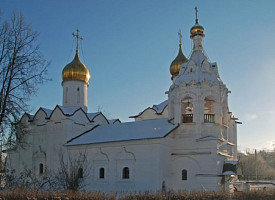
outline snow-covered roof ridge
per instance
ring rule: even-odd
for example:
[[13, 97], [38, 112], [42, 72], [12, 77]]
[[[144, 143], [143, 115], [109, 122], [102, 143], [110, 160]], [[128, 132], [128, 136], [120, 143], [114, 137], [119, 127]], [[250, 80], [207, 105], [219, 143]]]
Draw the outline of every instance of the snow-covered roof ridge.
[[34, 116], [34, 114], [30, 113], [26, 113], [26, 114], [30, 120], [33, 120]]
[[40, 107], [46, 114], [46, 115], [48, 118], [51, 114], [53, 110], [42, 107]]
[[198, 50], [194, 51], [193, 51], [187, 64], [183, 65], [181, 69], [178, 77], [175, 81], [175, 85], [179, 85], [180, 83], [184, 82], [188, 84], [192, 81], [198, 82], [209, 81], [207, 82], [212, 83], [216, 82], [220, 84], [223, 84], [218, 73], [217, 65], [214, 61], [214, 63], [210, 63], [207, 57], [203, 51]]
[[129, 117], [131, 118], [135, 118], [143, 114], [146, 110], [151, 109], [155, 111], [156, 113], [154, 114], [160, 115], [162, 114], [164, 110], [167, 106], [168, 104], [168, 100], [166, 100], [157, 105], [153, 105], [152, 107], [149, 107], [143, 110], [143, 111], [136, 115], [132, 116]]
[[115, 142], [134, 140], [149, 139], [161, 138], [167, 135], [176, 128], [179, 126], [172, 124], [165, 118], [161, 119], [154, 119], [134, 122], [130, 122], [111, 124], [99, 126], [92, 130], [87, 132], [81, 136], [69, 142], [65, 145], [69, 146], [76, 145], [83, 145], [100, 143]]
[[153, 109], [157, 112], [155, 113], [159, 113], [158, 114], [163, 112], [163, 111], [168, 104], [168, 100], [166, 100], [157, 105], [153, 105], [152, 108]]
[[72, 115], [77, 111], [83, 108], [79, 107], [76, 107], [72, 108], [64, 107], [60, 105], [57, 105], [57, 108], [58, 106], [64, 115], [68, 115], [71, 116]]
[[19, 121], [23, 120], [24, 117], [27, 117], [28, 119], [28, 120], [32, 121], [34, 117], [34, 114], [26, 112], [22, 115], [22, 116]]
[[93, 121], [94, 118], [99, 115], [103, 113], [99, 112], [96, 112], [94, 113], [86, 113], [87, 116], [90, 121]]
[[121, 123], [120, 119], [116, 118], [118, 119], [110, 119], [108, 120], [109, 124]]
[[[80, 111], [84, 113], [87, 118], [90, 122], [94, 121], [94, 120], [97, 116], [102, 115], [104, 119], [105, 117], [107, 124], [108, 122], [108, 121], [106, 117], [100, 112], [90, 113], [85, 112], [81, 107], [76, 107], [72, 108], [64, 107], [60, 105], [56, 105], [54, 109], [50, 109], [42, 107], [39, 108], [34, 115], [29, 113], [25, 113], [22, 117], [25, 115], [27, 115], [28, 116], [30, 121], [33, 121], [38, 112], [41, 110], [45, 113], [46, 117], [44, 118], [48, 119], [52, 119], [51, 118], [54, 112], [58, 109], [62, 112], [63, 115], [68, 116], [73, 116], [76, 112]], [[118, 120], [117, 118], [116, 120]]]
[[48, 118], [52, 115], [53, 111], [53, 110], [42, 107], [41, 107], [35, 112], [34, 116], [33, 114], [25, 113], [26, 114], [27, 114], [31, 122], [32, 121], [36, 118], [36, 117], [39, 112], [40, 111], [44, 112], [46, 116], [46, 118]]

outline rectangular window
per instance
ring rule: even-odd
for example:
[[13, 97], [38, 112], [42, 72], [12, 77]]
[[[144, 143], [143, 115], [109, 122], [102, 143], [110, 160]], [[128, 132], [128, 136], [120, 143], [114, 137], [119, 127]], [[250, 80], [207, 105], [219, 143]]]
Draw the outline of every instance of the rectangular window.
[[122, 171], [122, 179], [129, 179], [130, 177], [130, 172], [128, 167], [124, 167]]
[[182, 171], [182, 180], [187, 180], [187, 171], [188, 170], [184, 169]]
[[100, 168], [99, 171], [99, 179], [104, 179], [105, 177], [105, 169], [104, 168]]
[[39, 168], [39, 174], [43, 174], [44, 171], [43, 166], [43, 165], [44, 164], [40, 163]]
[[78, 171], [78, 178], [83, 178], [83, 168], [79, 168]]

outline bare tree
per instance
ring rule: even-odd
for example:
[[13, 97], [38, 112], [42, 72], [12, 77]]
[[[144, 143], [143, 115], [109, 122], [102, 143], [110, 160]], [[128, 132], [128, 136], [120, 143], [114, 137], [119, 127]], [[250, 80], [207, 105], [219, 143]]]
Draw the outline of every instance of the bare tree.
[[23, 15], [14, 13], [9, 21], [0, 21], [0, 126], [1, 140], [4, 136], [8, 136], [11, 145], [15, 138], [19, 144], [22, 138], [17, 134], [18, 126], [17, 122], [18, 122], [23, 112], [27, 112], [28, 106], [27, 102], [30, 98], [37, 90], [37, 85], [41, 84], [47, 79], [46, 74], [49, 63], [45, 60], [39, 50], [39, 46], [37, 44], [38, 33], [32, 30], [31, 25], [25, 22]]
[[57, 184], [54, 176], [52, 172], [48, 171], [45, 174], [39, 175], [35, 173], [31, 170], [30, 169], [26, 169], [18, 175], [17, 175], [13, 169], [12, 171], [6, 170], [6, 172], [4, 178], [4, 185], [3, 183], [5, 189], [10, 190], [18, 189], [18, 188], [36, 191], [36, 192], [41, 191], [55, 190], [57, 188]]
[[[275, 176], [275, 169], [271, 166], [268, 164], [268, 160], [264, 159], [264, 157], [260, 154], [263, 154], [263, 152], [257, 153], [256, 150], [254, 154], [247, 154], [247, 156], [244, 156], [240, 157], [238, 162], [237, 169], [238, 174], [240, 179], [249, 180], [254, 179], [258, 180], [262, 180], [273, 179]], [[273, 159], [268, 157], [267, 159]]]
[[71, 190], [76, 191], [83, 188], [86, 184], [85, 182], [89, 175], [90, 168], [89, 165], [87, 158], [86, 152], [79, 152], [77, 155], [73, 156], [69, 154], [67, 159], [65, 159], [61, 151], [59, 157], [60, 163], [59, 168], [58, 168], [56, 176], [56, 180], [62, 190]]

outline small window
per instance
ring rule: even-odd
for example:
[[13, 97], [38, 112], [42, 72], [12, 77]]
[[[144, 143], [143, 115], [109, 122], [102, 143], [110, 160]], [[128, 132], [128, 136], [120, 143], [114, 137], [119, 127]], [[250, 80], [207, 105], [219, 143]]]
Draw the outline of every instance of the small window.
[[79, 178], [83, 178], [83, 168], [79, 168], [78, 171], [78, 176]]
[[122, 178], [125, 179], [129, 179], [129, 168], [128, 167], [124, 167], [122, 173]]
[[41, 163], [40, 162], [39, 169], [39, 174], [43, 174], [44, 172], [43, 164]]
[[78, 87], [77, 90], [77, 103], [80, 103], [80, 92]]
[[184, 169], [182, 171], [182, 180], [187, 180], [187, 171], [188, 170]]
[[100, 168], [99, 171], [99, 179], [104, 179], [105, 177], [105, 169], [104, 168]]

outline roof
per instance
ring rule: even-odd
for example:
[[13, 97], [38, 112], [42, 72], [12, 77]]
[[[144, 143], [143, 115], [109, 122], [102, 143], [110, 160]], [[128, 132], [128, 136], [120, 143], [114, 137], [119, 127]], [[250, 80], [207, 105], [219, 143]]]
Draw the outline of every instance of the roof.
[[98, 112], [95, 112], [97, 113], [87, 113], [87, 116], [91, 122], [96, 116], [97, 116], [102, 113]]
[[143, 110], [143, 111], [136, 115], [132, 116], [129, 117], [131, 118], [135, 118], [143, 114], [146, 110], [151, 109], [155, 111], [157, 115], [161, 115], [164, 110], [167, 106], [168, 104], [168, 100], [166, 100], [157, 105], [153, 105], [152, 107], [149, 107]]
[[41, 111], [42, 109], [45, 113], [47, 117], [51, 117], [50, 116], [53, 110], [41, 107]]
[[108, 120], [109, 124], [120, 123], [122, 122], [118, 119], [110, 119]]
[[[216, 82], [220, 84], [222, 84], [222, 82], [219, 76], [217, 69], [216, 63], [211, 63], [209, 62], [207, 57], [203, 51], [196, 50], [195, 52], [194, 50], [187, 64], [181, 70], [178, 77], [175, 82], [175, 85], [179, 85], [181, 82], [185, 82], [187, 84], [191, 82], [192, 81], [198, 82], [202, 82], [205, 80], [211, 83]], [[188, 67], [189, 65], [193, 65], [196, 67], [191, 72], [189, 68]], [[207, 67], [203, 67], [204, 62]]]
[[99, 126], [91, 130], [69, 142], [65, 145], [69, 146], [76, 145], [81, 145], [101, 143], [112, 142], [124, 141], [135, 140], [148, 139], [161, 138], [167, 135], [178, 126], [170, 123], [167, 118], [161, 119], [156, 119], [140, 121], [135, 122], [131, 122], [112, 124], [105, 125]]
[[161, 103], [157, 105], [153, 105], [152, 110], [153, 108], [156, 112], [157, 113], [159, 114], [162, 113], [165, 108], [168, 104], [168, 100], [166, 100]]
[[[89, 113], [87, 113], [80, 107], [69, 108], [58, 105], [53, 109], [53, 110], [41, 107], [40, 107], [34, 115], [33, 114], [25, 113], [28, 116], [31, 121], [34, 120], [35, 117], [37, 113], [41, 110], [46, 114], [46, 118], [51, 118], [52, 115], [57, 108], [59, 108], [62, 113], [67, 116], [73, 116], [77, 111], [81, 110], [87, 117], [89, 121], [93, 121], [97, 116], [101, 115], [105, 118], [106, 118], [101, 112]], [[106, 121], [108, 122], [107, 118]], [[117, 120], [119, 120], [118, 118]]]

